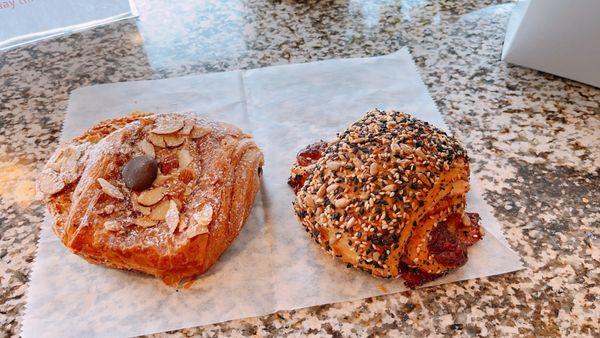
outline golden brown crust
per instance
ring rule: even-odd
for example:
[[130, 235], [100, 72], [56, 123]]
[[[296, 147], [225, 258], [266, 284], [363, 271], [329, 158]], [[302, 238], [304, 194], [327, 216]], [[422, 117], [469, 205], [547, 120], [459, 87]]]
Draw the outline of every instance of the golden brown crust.
[[300, 220], [314, 239], [328, 252], [345, 262], [379, 277], [396, 277], [402, 274], [402, 266], [419, 269], [427, 273], [438, 275], [456, 267], [439, 263], [429, 251], [429, 243], [432, 231], [451, 215], [463, 215], [465, 206], [465, 196], [469, 188], [469, 168], [467, 155], [457, 141], [429, 124], [399, 112], [374, 110], [368, 113], [329, 143], [321, 158], [309, 167], [303, 167], [296, 162], [292, 170], [292, 177], [306, 171], [311, 172], [299, 191], [294, 202], [294, 208]]
[[[135, 114], [101, 122], [70, 142], [59, 147], [41, 173], [37, 188], [44, 194], [49, 211], [54, 217], [54, 231], [66, 247], [91, 262], [124, 269], [136, 270], [154, 275], [173, 285], [202, 273], [212, 266], [239, 233], [249, 213], [260, 184], [259, 169], [263, 164], [263, 156], [251, 137], [232, 125], [180, 114]], [[139, 192], [130, 191], [124, 183], [121, 172], [124, 164], [132, 158], [143, 154], [155, 158], [160, 168], [159, 174], [151, 187]]]

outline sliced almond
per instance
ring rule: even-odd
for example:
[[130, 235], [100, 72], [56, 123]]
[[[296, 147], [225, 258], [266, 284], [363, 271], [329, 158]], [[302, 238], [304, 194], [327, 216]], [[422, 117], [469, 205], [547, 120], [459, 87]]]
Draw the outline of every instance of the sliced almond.
[[181, 149], [178, 153], [178, 156], [179, 168], [184, 168], [188, 166], [192, 161], [192, 157], [188, 149], [184, 148], [185, 149]]
[[185, 139], [185, 137], [180, 135], [166, 135], [164, 136], [163, 136], [166, 146], [171, 148], [179, 146], [184, 143]]
[[179, 223], [179, 211], [176, 203], [172, 200], [169, 203], [169, 208], [165, 216], [165, 221], [168, 227], [170, 233], [174, 233]]
[[185, 195], [186, 197], [190, 195], [193, 191], [189, 186], [186, 186], [184, 193], [184, 197]]
[[56, 172], [60, 173], [61, 178], [65, 184], [69, 184], [73, 182], [79, 178], [78, 167], [78, 159], [82, 156], [83, 152], [80, 148], [71, 145], [63, 148], [55, 152], [49, 161], [47, 166]]
[[153, 183], [153, 186], [157, 187], [162, 185], [171, 177], [167, 175], [158, 174], [156, 178]]
[[149, 142], [158, 147], [165, 148], [166, 146], [165, 140], [164, 140], [163, 136], [150, 133], [147, 136]]
[[185, 135], [189, 135], [191, 132], [194, 126], [194, 121], [190, 120], [186, 120], [185, 119], [183, 128], [179, 131], [179, 134]]
[[192, 217], [193, 222], [190, 223], [185, 231], [185, 235], [190, 238], [199, 235], [204, 234], [209, 232], [208, 226], [212, 220], [213, 214], [213, 209], [210, 204], [206, 204], [200, 211], [193, 214]]
[[189, 238], [191, 238], [199, 235], [208, 233], [209, 231], [208, 227], [207, 225], [203, 225], [196, 223], [191, 223], [185, 231], [185, 235]]
[[118, 231], [122, 229], [123, 227], [121, 222], [114, 220], [109, 220], [105, 222], [104, 221], [103, 227], [104, 225], [104, 228], [110, 231]]
[[140, 141], [139, 146], [140, 150], [146, 155], [151, 156], [149, 157], [155, 158], [155, 152], [154, 147], [148, 140], [144, 139]]
[[170, 206], [170, 201], [165, 199], [164, 199], [153, 208], [149, 216], [150, 219], [153, 220], [157, 221], [161, 221], [165, 220], [165, 218]]
[[191, 138], [194, 139], [200, 138], [206, 135], [210, 132], [211, 129], [207, 127], [194, 126], [191, 132]]
[[103, 192], [109, 196], [113, 198], [121, 200], [124, 199], [124, 195], [122, 193], [117, 187], [113, 185], [103, 178], [98, 178], [97, 180], [100, 185]]
[[159, 202], [163, 197], [164, 193], [166, 189], [164, 187], [160, 186], [155, 188], [154, 188], [143, 191], [137, 198], [137, 201], [140, 205], [145, 206], [152, 206]]
[[184, 127], [184, 123], [183, 120], [179, 119], [171, 119], [173, 120], [168, 120], [159, 122], [157, 126], [157, 127], [152, 130], [152, 133], [161, 135], [172, 134], [179, 131], [180, 130]]
[[203, 225], [207, 225], [211, 223], [213, 215], [213, 210], [212, 205], [209, 204], [205, 204], [201, 210], [195, 214], [196, 216], [195, 221], [199, 224]]
[[79, 155], [75, 152], [71, 152], [69, 156], [65, 157], [62, 163], [60, 172], [63, 180], [66, 184], [70, 184], [78, 179], [80, 175], [78, 171], [78, 163]]
[[60, 178], [58, 174], [53, 171], [49, 170], [44, 170], [41, 174], [37, 183], [38, 189], [41, 192], [46, 195], [52, 195], [61, 191], [65, 186], [64, 182]]
[[144, 206], [140, 205], [137, 201], [137, 197], [138, 198], [136, 194], [132, 194], [132, 205], [134, 210], [138, 211], [144, 215], [148, 215], [151, 213], [152, 209], [149, 207]]
[[144, 228], [147, 228], [155, 226], [158, 222], [144, 217], [140, 217], [142, 218], [137, 218], [133, 223]]
[[49, 167], [55, 171], [58, 172], [61, 170], [63, 159], [64, 150], [60, 150], [55, 152], [48, 161], [48, 167]]

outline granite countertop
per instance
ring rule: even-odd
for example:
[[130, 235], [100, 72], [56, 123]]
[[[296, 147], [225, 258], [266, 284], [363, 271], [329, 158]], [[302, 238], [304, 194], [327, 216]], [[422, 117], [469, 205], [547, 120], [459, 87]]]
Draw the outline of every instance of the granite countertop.
[[19, 335], [29, 278], [44, 208], [33, 199], [36, 172], [56, 147], [70, 92], [84, 85], [159, 78], [324, 59], [383, 55], [408, 45], [430, 91], [451, 129], [464, 143], [472, 158], [472, 172], [484, 183], [485, 197], [505, 229], [510, 245], [522, 256], [527, 269], [518, 272], [363, 300], [327, 305], [166, 333], [173, 336], [195, 335], [264, 336], [289, 334], [294, 336], [449, 335], [600, 336], [600, 89], [528, 69], [503, 64], [499, 61], [506, 22], [513, 6], [510, 1], [362, 0], [313, 1], [273, 0], [180, 1], [137, 0], [141, 17], [0, 53], [0, 289], [0, 336]]

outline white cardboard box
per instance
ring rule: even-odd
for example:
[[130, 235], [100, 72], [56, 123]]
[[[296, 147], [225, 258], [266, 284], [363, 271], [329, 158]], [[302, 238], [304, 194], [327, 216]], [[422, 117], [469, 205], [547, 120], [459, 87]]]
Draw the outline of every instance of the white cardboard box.
[[517, 3], [510, 18], [507, 30], [502, 53], [502, 61], [539, 70], [595, 86], [600, 88], [600, 0], [524, 0]]

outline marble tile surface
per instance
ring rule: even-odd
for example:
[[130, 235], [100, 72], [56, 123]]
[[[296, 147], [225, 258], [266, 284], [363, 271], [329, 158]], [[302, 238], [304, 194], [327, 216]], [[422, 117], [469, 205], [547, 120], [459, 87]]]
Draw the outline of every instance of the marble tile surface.
[[483, 183], [486, 198], [505, 228], [511, 246], [521, 254], [527, 267], [520, 272], [354, 302], [339, 303], [160, 334], [156, 336], [352, 336], [445, 335], [598, 336], [600, 321], [600, 89], [533, 70], [504, 64], [499, 61], [506, 23], [513, 5], [512, 1], [369, 0], [326, 0], [322, 1], [266, 0], [179, 1], [137, 0], [141, 18], [126, 21], [0, 53], [0, 336], [17, 336], [20, 331], [28, 281], [44, 209], [33, 199], [36, 172], [56, 147], [70, 92], [84, 85], [158, 78], [335, 58], [384, 55], [408, 45], [432, 95], [450, 127], [471, 154], [473, 172]]

